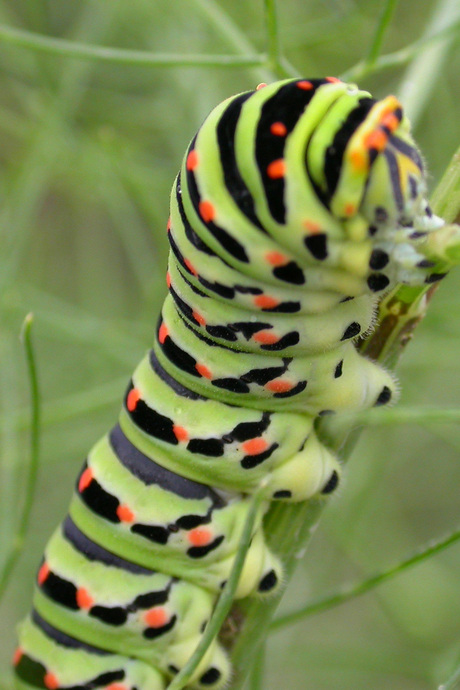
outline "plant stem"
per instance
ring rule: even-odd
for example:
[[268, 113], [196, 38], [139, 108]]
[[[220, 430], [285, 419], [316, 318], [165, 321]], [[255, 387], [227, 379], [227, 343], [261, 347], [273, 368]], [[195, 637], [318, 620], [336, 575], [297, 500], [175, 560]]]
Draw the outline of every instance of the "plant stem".
[[[398, 94], [410, 119], [414, 129], [428, 103], [430, 103], [432, 90], [438, 82], [450, 49], [456, 34], [452, 32], [447, 35], [444, 40], [428, 45], [422, 49], [408, 68], [401, 82]], [[436, 6], [433, 14], [429, 19], [425, 33], [427, 38], [448, 28], [460, 20], [460, 5], [457, 0], [441, 0]]]
[[275, 0], [264, 0], [266, 32], [266, 41], [269, 64], [270, 69], [276, 74], [281, 77], [285, 76], [284, 71], [281, 65], [280, 60], [281, 55], [276, 8], [276, 4]]
[[[458, 31], [460, 24], [460, 20], [458, 19], [437, 32], [421, 38], [399, 50], [388, 53], [377, 58], [373, 64], [366, 61], [360, 61], [350, 68], [341, 74], [341, 80], [346, 81], [358, 82], [372, 74], [389, 69], [406, 65], [422, 52], [429, 49], [450, 38], [454, 39]], [[405, 94], [400, 98], [405, 98]]]
[[460, 539], [460, 528], [446, 537], [421, 550], [389, 569], [379, 573], [359, 583], [333, 595], [325, 597], [275, 619], [270, 626], [270, 632], [274, 632], [317, 613], [330, 609], [357, 597], [377, 587], [401, 573], [449, 547]]
[[213, 614], [195, 651], [187, 663], [168, 686], [166, 690], [181, 690], [186, 686], [207, 650], [217, 635], [232, 605], [246, 556], [252, 537], [254, 524], [264, 497], [264, 487], [261, 487], [254, 495], [247, 515], [236, 555], [229, 578], [216, 604]]
[[21, 337], [25, 350], [31, 393], [31, 422], [30, 445], [30, 458], [28, 470], [25, 480], [25, 487], [24, 502], [22, 512], [10, 552], [7, 558], [4, 569], [0, 575], [0, 601], [4, 593], [22, 549], [30, 518], [37, 477], [39, 458], [40, 426], [40, 398], [35, 359], [31, 339], [32, 314], [29, 314], [24, 321], [21, 333]]
[[370, 68], [374, 65], [381, 52], [385, 34], [388, 28], [398, 3], [398, 0], [386, 0], [386, 3], [376, 28], [370, 48], [364, 64]]
[[0, 25], [0, 40], [17, 46], [60, 56], [76, 58], [83, 60], [95, 60], [133, 66], [166, 67], [198, 67], [206, 66], [207, 68], [260, 66], [265, 65], [267, 58], [263, 55], [224, 55], [152, 53], [145, 51], [122, 49], [86, 44], [43, 35], [11, 27]]

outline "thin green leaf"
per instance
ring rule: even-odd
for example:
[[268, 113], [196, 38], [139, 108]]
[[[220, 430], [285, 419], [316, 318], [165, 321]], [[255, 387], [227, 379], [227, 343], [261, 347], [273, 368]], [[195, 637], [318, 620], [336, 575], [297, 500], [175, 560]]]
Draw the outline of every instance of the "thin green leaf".
[[333, 595], [322, 598], [315, 602], [310, 603], [292, 612], [279, 617], [273, 621], [270, 627], [270, 632], [274, 632], [313, 615], [345, 603], [377, 587], [417, 564], [430, 558], [460, 540], [460, 528], [445, 537], [425, 547], [390, 569], [381, 572], [361, 582]]
[[166, 690], [181, 690], [186, 686], [207, 650], [219, 632], [224, 621], [231, 608], [251, 539], [254, 525], [261, 505], [264, 499], [264, 487], [261, 487], [254, 495], [244, 525], [238, 548], [229, 578], [216, 604], [213, 614], [195, 651], [187, 663], [168, 686]]
[[24, 477], [25, 489], [22, 512], [10, 552], [0, 577], [0, 601], [4, 593], [23, 547], [32, 509], [37, 477], [39, 460], [40, 428], [40, 397], [35, 358], [31, 338], [32, 314], [29, 314], [24, 321], [21, 333], [21, 339], [25, 349], [31, 396], [30, 445], [30, 457], [29, 464]]
[[96, 60], [118, 64], [134, 66], [169, 67], [205, 66], [210, 68], [231, 67], [242, 67], [262, 65], [266, 62], [266, 57], [262, 55], [219, 55], [154, 53], [143, 51], [115, 48], [86, 44], [43, 35], [11, 27], [0, 25], [0, 40], [20, 47], [65, 57], [77, 58], [81, 60]]

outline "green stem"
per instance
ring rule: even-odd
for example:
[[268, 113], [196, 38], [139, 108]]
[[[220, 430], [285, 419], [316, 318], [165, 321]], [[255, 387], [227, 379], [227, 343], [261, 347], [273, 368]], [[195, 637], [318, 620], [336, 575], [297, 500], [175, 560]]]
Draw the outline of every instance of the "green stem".
[[24, 321], [21, 333], [21, 337], [25, 350], [31, 395], [31, 422], [30, 445], [30, 458], [28, 470], [25, 480], [24, 504], [18, 526], [11, 549], [0, 577], [0, 601], [3, 596], [24, 544], [26, 532], [29, 524], [36, 484], [39, 460], [40, 424], [40, 399], [35, 359], [31, 339], [31, 327], [33, 319], [32, 314], [29, 314]]
[[281, 77], [286, 76], [283, 68], [281, 64], [281, 55], [276, 8], [276, 0], [264, 0], [265, 19], [266, 29], [266, 37], [268, 60], [269, 67], [274, 73]]
[[[364, 60], [357, 63], [341, 74], [341, 79], [345, 81], [358, 82], [372, 74], [392, 68], [404, 66], [416, 57], [423, 51], [435, 46], [441, 42], [449, 38], [453, 39], [458, 32], [460, 24], [460, 20], [457, 20], [435, 33], [428, 36], [423, 37], [399, 50], [378, 57], [375, 62], [371, 64]], [[405, 93], [400, 97], [405, 99]]]
[[263, 690], [264, 686], [264, 680], [265, 672], [264, 674], [265, 664], [265, 656], [266, 652], [265, 645], [261, 645], [257, 653], [253, 669], [250, 680], [249, 689], [247, 690]]
[[166, 690], [181, 690], [186, 686], [210, 645], [217, 636], [232, 605], [246, 556], [253, 533], [253, 528], [261, 505], [264, 499], [264, 487], [262, 487], [254, 494], [250, 509], [247, 515], [236, 555], [229, 578], [216, 604], [213, 614], [195, 651], [187, 663], [168, 686]]
[[449, 223], [455, 223], [459, 221], [460, 205], [460, 148], [458, 148], [451, 161], [448, 167], [432, 196], [431, 203], [434, 211]]
[[[438, 83], [452, 44], [458, 32], [449, 32], [442, 41], [437, 41], [433, 44], [427, 44], [419, 53], [407, 70], [401, 82], [398, 94], [410, 119], [414, 129], [425, 109], [431, 101], [432, 90]], [[460, 5], [458, 0], [441, 0], [435, 7], [433, 14], [426, 23], [425, 37], [429, 37], [458, 24], [460, 17]]]
[[98, 60], [111, 63], [135, 66], [164, 67], [200, 67], [205, 66], [209, 68], [261, 66], [265, 64], [267, 59], [265, 55], [220, 55], [151, 53], [151, 52], [115, 48], [85, 44], [73, 41], [38, 34], [0, 24], [0, 41], [29, 49], [66, 57], [78, 58], [84, 60]]
[[370, 68], [374, 65], [381, 52], [385, 34], [388, 28], [393, 16], [399, 0], [386, 0], [385, 6], [382, 13], [374, 34], [367, 57], [363, 63]]
[[418, 424], [441, 423], [454, 423], [460, 421], [460, 408], [445, 409], [410, 407], [395, 407], [393, 408], [364, 410], [356, 413], [344, 413], [339, 416], [335, 422], [338, 426], [343, 424], [347, 428], [359, 424], [378, 426], [413, 423]]
[[377, 587], [417, 564], [424, 561], [460, 540], [460, 528], [446, 537], [424, 548], [393, 567], [377, 574], [336, 594], [328, 596], [306, 605], [294, 611], [281, 616], [273, 621], [270, 627], [270, 632], [275, 632], [287, 626], [302, 620], [308, 617], [342, 604], [355, 598]]

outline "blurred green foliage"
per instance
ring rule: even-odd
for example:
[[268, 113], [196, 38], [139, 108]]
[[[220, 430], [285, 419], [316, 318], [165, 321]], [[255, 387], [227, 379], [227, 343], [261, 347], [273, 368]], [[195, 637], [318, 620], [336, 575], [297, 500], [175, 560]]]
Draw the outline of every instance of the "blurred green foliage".
[[[75, 477], [89, 447], [114, 421], [129, 374], [150, 343], [156, 316], [166, 291], [164, 280], [167, 252], [165, 231], [170, 187], [189, 139], [207, 112], [224, 97], [273, 77], [266, 68], [145, 67], [65, 58], [0, 42], [0, 286], [1, 298], [0, 381], [0, 565], [11, 543], [21, 507], [23, 479], [28, 460], [28, 383], [18, 336], [26, 312], [35, 314], [34, 335], [43, 400], [42, 462], [32, 522], [25, 549], [2, 606], [0, 621], [0, 687], [8, 688], [8, 664], [14, 645], [14, 624], [29, 609], [34, 573], [47, 538], [66, 510]], [[458, 545], [362, 598], [312, 618], [270, 638], [265, 689], [365, 690], [430, 690], [449, 677], [460, 660], [460, 554]], [[454, 528], [459, 519], [460, 439], [456, 426], [439, 425], [371, 429], [364, 434], [349, 465], [345, 484], [327, 509], [318, 532], [285, 597], [286, 610], [402, 560], [417, 545]], [[235, 3], [206, 0], [0, 0], [0, 24], [87, 44], [158, 52], [228, 54], [254, 54], [266, 50], [262, 0]], [[342, 73], [365, 57], [383, 6], [380, 0], [285, 0], [277, 6], [282, 52], [298, 72], [308, 77]], [[405, 72], [406, 66], [371, 74], [360, 84], [379, 96], [388, 92], [405, 93], [415, 84], [420, 110], [415, 133], [427, 160], [434, 186], [459, 143], [460, 52], [450, 34], [438, 59], [421, 54], [418, 73]], [[460, 274], [457, 270], [444, 281], [399, 368], [404, 404], [454, 407], [458, 402], [460, 324], [458, 299]], [[440, 10], [452, 25], [459, 19], [456, 3], [407, 0], [399, 4], [384, 43], [384, 52], [396, 51], [424, 36]]]

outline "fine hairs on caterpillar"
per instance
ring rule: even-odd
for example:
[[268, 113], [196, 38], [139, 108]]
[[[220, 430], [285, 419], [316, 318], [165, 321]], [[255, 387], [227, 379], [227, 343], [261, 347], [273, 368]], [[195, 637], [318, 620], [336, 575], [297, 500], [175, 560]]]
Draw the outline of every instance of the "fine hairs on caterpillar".
[[[214, 109], [193, 138], [172, 189], [169, 240], [168, 292], [159, 321], [153, 347], [136, 369], [129, 384], [118, 422], [90, 451], [79, 476], [68, 514], [48, 543], [38, 573], [32, 612], [19, 628], [19, 643], [14, 659], [17, 690], [163, 690], [195, 650], [232, 566], [253, 493], [263, 483], [267, 492], [255, 523], [236, 597], [270, 595], [282, 581], [282, 564], [266, 544], [262, 520], [272, 501], [301, 501], [333, 492], [340, 479], [338, 459], [315, 437], [314, 419], [329, 412], [360, 410], [389, 403], [397, 389], [392, 375], [358, 353], [354, 342], [372, 326], [378, 298], [398, 283], [423, 285], [440, 279], [428, 250], [428, 238], [444, 225], [426, 204], [424, 166], [399, 103], [392, 95], [378, 102], [367, 93], [334, 78], [282, 81], [229, 98]], [[229, 660], [217, 641], [207, 651], [192, 679], [191, 687], [216, 689], [225, 685], [231, 674]]]

